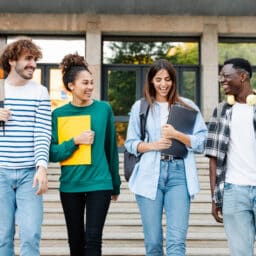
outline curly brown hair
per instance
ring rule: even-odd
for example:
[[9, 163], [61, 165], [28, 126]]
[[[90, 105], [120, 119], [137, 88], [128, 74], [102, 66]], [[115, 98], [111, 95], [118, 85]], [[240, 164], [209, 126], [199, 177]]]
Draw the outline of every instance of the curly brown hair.
[[0, 57], [0, 66], [2, 67], [6, 74], [10, 74], [9, 73], [11, 69], [9, 62], [11, 60], [18, 60], [21, 55], [25, 52], [29, 52], [34, 58], [36, 61], [41, 58], [42, 58], [42, 53], [40, 47], [33, 43], [31, 38], [23, 37], [21, 38], [17, 38], [17, 40], [7, 45], [1, 50]]
[[65, 87], [69, 92], [70, 90], [68, 84], [74, 82], [77, 76], [77, 75], [80, 71], [84, 71], [84, 70], [92, 74], [88, 67], [88, 65], [84, 57], [79, 55], [76, 53], [74, 54], [69, 54], [65, 56], [64, 57], [60, 64], [60, 66], [62, 74], [62, 79]]

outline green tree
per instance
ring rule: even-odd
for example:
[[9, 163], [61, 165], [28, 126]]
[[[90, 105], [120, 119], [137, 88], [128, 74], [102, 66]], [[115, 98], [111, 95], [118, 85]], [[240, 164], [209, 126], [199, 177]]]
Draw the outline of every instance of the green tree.
[[255, 65], [256, 63], [256, 44], [254, 43], [241, 43], [237, 42], [239, 43], [219, 43], [218, 46], [218, 60], [220, 65], [222, 65], [225, 60], [236, 57], [239, 57], [247, 59], [253, 65]]
[[[168, 60], [173, 64], [198, 64], [198, 43], [183, 43], [175, 44], [168, 42], [112, 42], [108, 44], [109, 49], [112, 53], [111, 57], [106, 58], [106, 63], [117, 64], [144, 64], [148, 65], [152, 64], [155, 59], [164, 58]], [[136, 75], [134, 71], [122, 71], [111, 71], [108, 75], [108, 99], [113, 108], [115, 115], [127, 115], [133, 102], [135, 101], [136, 89]], [[184, 79], [184, 83], [183, 87], [185, 88], [186, 96], [192, 99], [194, 98], [194, 92], [193, 88], [195, 85], [195, 80], [185, 76]]]
[[[256, 65], [256, 43], [244, 43], [238, 42], [234, 43], [232, 42], [230, 43], [219, 43], [218, 46], [218, 55], [219, 65], [223, 65], [224, 61], [231, 58], [239, 57], [247, 59], [251, 64], [252, 65]], [[253, 88], [256, 89], [256, 74], [254, 71], [252, 77], [251, 81]], [[222, 100], [224, 98], [224, 94], [222, 88], [220, 88], [220, 92], [221, 98]]]
[[128, 115], [129, 110], [130, 112], [130, 107], [135, 100], [136, 90], [136, 73], [133, 71], [111, 71], [108, 75], [109, 84], [108, 85], [108, 99], [114, 111], [114, 115], [121, 116]]
[[175, 44], [168, 42], [112, 42], [109, 45], [109, 49], [112, 53], [112, 57], [105, 58], [106, 63], [133, 64], [152, 64], [154, 60], [162, 58], [167, 59], [173, 64], [198, 64], [199, 57], [198, 54], [198, 43], [183, 43]]

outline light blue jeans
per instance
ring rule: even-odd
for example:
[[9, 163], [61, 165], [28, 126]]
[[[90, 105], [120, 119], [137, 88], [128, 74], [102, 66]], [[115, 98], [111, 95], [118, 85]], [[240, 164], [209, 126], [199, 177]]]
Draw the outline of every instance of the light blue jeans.
[[155, 201], [136, 194], [137, 205], [138, 204], [141, 216], [143, 227], [146, 252], [146, 256], [164, 256], [163, 247], [163, 233], [162, 222], [163, 210], [165, 210], [166, 218], [166, 256], [185, 256], [186, 246], [185, 246], [188, 227], [190, 206], [190, 198], [188, 193], [183, 160], [175, 160], [171, 161], [161, 161], [161, 167], [157, 193]]
[[232, 256], [253, 256], [254, 254], [255, 228], [256, 230], [256, 186], [241, 186], [228, 183], [225, 183], [224, 187], [223, 210], [223, 217], [225, 230], [227, 235], [230, 252]]
[[17, 223], [19, 227], [20, 247], [20, 256], [40, 256], [39, 248], [41, 233], [41, 226], [43, 218], [43, 211], [42, 196], [34, 195], [38, 188], [32, 188], [33, 179], [35, 172], [35, 168], [21, 169], [16, 169], [18, 170], [0, 168], [0, 256], [14, 256], [14, 245], [15, 223]]

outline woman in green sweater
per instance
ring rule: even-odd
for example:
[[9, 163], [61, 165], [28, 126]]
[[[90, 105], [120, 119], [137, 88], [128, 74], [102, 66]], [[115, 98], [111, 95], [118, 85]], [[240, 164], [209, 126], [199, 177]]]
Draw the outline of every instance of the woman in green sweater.
[[[67, 90], [72, 93], [72, 101], [65, 105], [54, 110], [52, 114], [52, 138], [50, 150], [50, 162], [61, 162], [60, 193], [61, 202], [64, 212], [67, 227], [70, 252], [71, 256], [101, 256], [102, 233], [105, 220], [111, 199], [116, 201], [120, 192], [120, 183], [118, 153], [114, 123], [114, 119], [111, 107], [107, 102], [99, 101], [92, 99], [92, 94], [94, 87], [93, 78], [83, 57], [76, 54], [70, 54], [65, 56], [61, 63], [63, 82]], [[86, 222], [84, 225], [84, 215], [86, 211]]]

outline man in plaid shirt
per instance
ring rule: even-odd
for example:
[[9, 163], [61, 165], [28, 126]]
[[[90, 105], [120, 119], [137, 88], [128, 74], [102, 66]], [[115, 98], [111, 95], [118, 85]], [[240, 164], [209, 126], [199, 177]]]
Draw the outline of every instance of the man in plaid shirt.
[[239, 58], [235, 58], [225, 61], [220, 73], [219, 80], [223, 88], [226, 95], [229, 95], [228, 102], [221, 102], [214, 110], [208, 126], [209, 130], [205, 153], [210, 159], [210, 180], [212, 199], [212, 214], [217, 222], [223, 222], [227, 236], [230, 250], [232, 256], [254, 256], [254, 245], [256, 229], [256, 105], [256, 97], [251, 86], [250, 81], [252, 74], [252, 69], [250, 64], [247, 60]]

